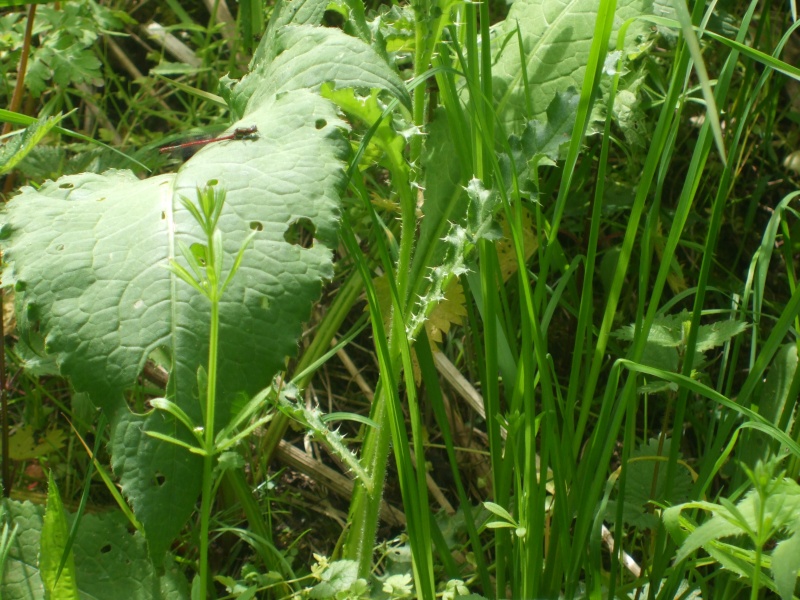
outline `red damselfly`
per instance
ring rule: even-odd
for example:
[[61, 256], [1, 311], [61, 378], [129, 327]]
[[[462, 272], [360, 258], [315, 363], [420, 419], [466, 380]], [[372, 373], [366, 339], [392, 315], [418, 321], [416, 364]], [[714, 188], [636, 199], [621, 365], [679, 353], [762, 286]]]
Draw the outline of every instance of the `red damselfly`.
[[236, 128], [233, 133], [224, 135], [214, 138], [194, 140], [175, 145], [167, 146], [158, 149], [162, 153], [171, 152], [218, 142], [228, 140], [236, 140], [255, 139], [257, 132], [257, 125]]

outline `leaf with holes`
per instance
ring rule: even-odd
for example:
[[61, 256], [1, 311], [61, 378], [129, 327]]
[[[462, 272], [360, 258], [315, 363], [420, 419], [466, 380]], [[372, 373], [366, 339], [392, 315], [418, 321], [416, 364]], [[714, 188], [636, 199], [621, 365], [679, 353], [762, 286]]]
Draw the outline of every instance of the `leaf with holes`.
[[338, 85], [374, 86], [403, 96], [402, 84], [386, 63], [357, 39], [342, 40], [342, 33], [315, 33], [316, 51], [361, 48], [362, 52], [342, 57], [329, 77], [282, 53], [284, 44], [273, 53], [283, 69], [255, 67], [242, 88], [230, 90], [244, 117], [230, 128], [257, 126], [257, 136], [210, 143], [175, 173], [140, 180], [127, 171], [67, 176], [36, 189], [26, 187], [5, 209], [1, 233], [6, 268], [2, 281], [16, 289], [21, 326], [45, 334], [45, 351], [55, 356], [61, 373], [105, 411], [112, 425], [112, 464], [124, 492], [145, 529], [154, 559], [163, 554], [194, 508], [200, 485], [200, 460], [179, 447], [156, 439], [146, 432], [187, 439], [186, 428], [162, 411], [135, 415], [127, 406], [125, 392], [135, 383], [148, 357], [158, 351], [172, 357], [167, 396], [196, 423], [202, 422], [196, 373], [208, 360], [209, 303], [167, 267], [171, 259], [190, 269], [179, 247], [204, 242], [202, 232], [181, 198], [194, 201], [198, 188], [213, 182], [228, 193], [218, 227], [224, 238], [224, 272], [228, 272], [246, 236], [256, 233], [243, 255], [241, 265], [220, 303], [220, 334], [216, 429], [222, 428], [231, 417], [231, 405], [239, 394], [253, 395], [268, 384], [296, 348], [296, 340], [325, 279], [332, 276], [332, 250], [337, 238], [339, 196], [345, 183], [343, 160], [350, 150], [340, 131], [346, 128], [332, 104], [305, 87], [344, 73], [349, 77]]
[[[171, 559], [167, 560], [163, 574], [158, 574], [148, 559], [145, 539], [139, 534], [129, 534], [126, 520], [120, 513], [106, 513], [101, 515], [87, 514], [82, 517], [73, 548], [75, 585], [80, 598], [124, 598], [128, 600], [185, 600], [189, 598], [188, 583]], [[48, 535], [43, 529], [47, 527], [44, 507], [27, 502], [8, 500], [6, 506], [12, 525], [19, 529], [9, 551], [4, 576], [0, 582], [0, 597], [6, 600], [45, 600], [45, 588], [43, 579], [54, 575], [61, 558], [59, 551], [49, 557], [50, 567], [40, 551], [46, 544], [42, 538]], [[67, 524], [71, 523], [73, 516], [65, 513]], [[68, 598], [57, 591], [53, 598]], [[63, 570], [60, 578], [66, 577]]]
[[[173, 436], [185, 433], [163, 414], [135, 415], [128, 410], [123, 391], [133, 385], [149, 354], [163, 348], [173, 357], [168, 396], [196, 422], [201, 422], [195, 372], [207, 361], [208, 302], [166, 268], [170, 259], [179, 257], [178, 241], [190, 246], [202, 240], [200, 229], [178, 198], [190, 197], [213, 176], [229, 196], [218, 226], [224, 235], [227, 271], [245, 237], [254, 230], [257, 234], [221, 304], [220, 374], [217, 427], [230, 417], [228, 408], [237, 393], [253, 394], [267, 385], [294, 348], [300, 327], [319, 292], [321, 279], [331, 275], [330, 248], [336, 237], [336, 204], [343, 181], [341, 160], [346, 150], [337, 131], [342, 126], [330, 104], [309, 92], [297, 91], [252, 107], [244, 124], [258, 124], [259, 139], [215, 143], [200, 152], [175, 174], [140, 180], [128, 172], [68, 176], [35, 190], [29, 188], [9, 203], [3, 228], [5, 257], [9, 265], [3, 281], [14, 285], [28, 322], [46, 332], [45, 351], [56, 355], [61, 372], [105, 410], [114, 427], [111, 444], [114, 470], [118, 473], [125, 493], [146, 530], [155, 554], [163, 552], [191, 512], [199, 489], [199, 463], [182, 449], [166, 445], [143, 434], [146, 429]], [[315, 225], [315, 237], [323, 243], [291, 244], [283, 237], [305, 219]]]

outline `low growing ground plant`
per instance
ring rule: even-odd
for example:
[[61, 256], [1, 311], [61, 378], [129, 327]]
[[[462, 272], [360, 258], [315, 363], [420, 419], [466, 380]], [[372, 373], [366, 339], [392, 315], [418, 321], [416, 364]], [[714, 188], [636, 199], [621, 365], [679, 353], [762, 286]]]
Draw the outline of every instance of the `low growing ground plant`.
[[[421, 598], [757, 598], [765, 588], [791, 599], [797, 579], [793, 502], [800, 456], [795, 404], [798, 395], [797, 174], [788, 160], [800, 142], [800, 113], [785, 82], [796, 80], [797, 11], [754, 2], [731, 5], [633, 0], [517, 0], [509, 6], [448, 0], [414, 0], [407, 5], [281, 0], [272, 6], [240, 1], [235, 22], [223, 0], [210, 9], [155, 2], [174, 21], [165, 29], [141, 6], [71, 2], [0, 16], [8, 55], [20, 60], [6, 122], [24, 125], [0, 154], [9, 197], [1, 216], [2, 281], [15, 322], [5, 323], [3, 482], [7, 498], [0, 514], [0, 591], [4, 598]], [[149, 48], [150, 72], [128, 83], [107, 59], [137, 37], [136, 20], [179, 64]], [[159, 136], [189, 123], [217, 136], [184, 163], [169, 152], [200, 148]], [[50, 145], [54, 132], [104, 141], [94, 149]], [[307, 495], [320, 482], [339, 492], [338, 505]], [[78, 97], [80, 114], [103, 114], [86, 132], [70, 109]], [[41, 116], [26, 116], [18, 99], [26, 93]], [[290, 467], [282, 476], [270, 470], [278, 458]], [[47, 495], [22, 495], [22, 483]]]

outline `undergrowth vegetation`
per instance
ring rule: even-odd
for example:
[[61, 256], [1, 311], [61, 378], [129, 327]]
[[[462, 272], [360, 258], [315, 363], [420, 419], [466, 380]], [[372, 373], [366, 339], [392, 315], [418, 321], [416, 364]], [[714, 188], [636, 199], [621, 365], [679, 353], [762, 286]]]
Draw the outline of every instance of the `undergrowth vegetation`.
[[[4, 9], [0, 19], [1, 118], [6, 125], [0, 159], [5, 205], [0, 217], [3, 299], [0, 362], [4, 502], [0, 505], [0, 596], [5, 599], [408, 598], [795, 598], [800, 560], [800, 370], [798, 366], [800, 218], [800, 49], [796, 3], [659, 0], [516, 0], [512, 3], [412, 0], [408, 5], [319, 0], [107, 3], [71, 0]], [[199, 132], [215, 137], [207, 144], [180, 141]]]

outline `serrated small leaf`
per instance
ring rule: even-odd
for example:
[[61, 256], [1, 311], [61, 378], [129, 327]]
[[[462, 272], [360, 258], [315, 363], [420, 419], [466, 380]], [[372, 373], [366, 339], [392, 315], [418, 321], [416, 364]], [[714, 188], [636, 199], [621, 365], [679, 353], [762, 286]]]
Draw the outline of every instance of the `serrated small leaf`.
[[478, 178], [472, 178], [466, 188], [467, 195], [469, 199], [467, 206], [467, 223], [466, 228], [468, 235], [473, 243], [480, 239], [495, 240], [500, 239], [502, 232], [495, 219], [495, 213], [500, 201], [499, 196], [495, 191], [486, 189]]
[[[503, 281], [507, 281], [517, 272], [519, 265], [511, 234], [511, 229], [504, 212], [499, 212], [498, 221], [502, 229], [502, 238], [495, 243], [499, 265], [502, 273]], [[521, 220], [522, 224], [523, 252], [526, 261], [531, 257], [538, 247], [538, 239], [535, 232], [535, 226], [532, 212], [523, 206]]]
[[74, 556], [71, 550], [65, 560], [63, 560], [69, 535], [65, 512], [57, 486], [51, 472], [49, 478], [47, 506], [42, 526], [39, 565], [46, 596], [60, 600], [79, 600], [76, 578], [76, 573]]
[[[758, 540], [752, 539], [753, 543], [764, 544], [769, 536], [778, 531], [786, 529], [794, 535], [800, 532], [800, 486], [795, 481], [787, 479], [774, 479], [766, 483], [769, 491], [764, 493], [764, 502], [756, 490], [752, 489], [735, 505], [725, 498], [720, 499], [720, 504], [705, 502], [692, 502], [673, 508], [678, 511], [687, 508], [698, 508], [713, 512], [713, 516], [701, 526], [696, 528], [684, 541], [676, 555], [675, 561], [679, 562], [702, 546], [712, 554], [713, 548], [709, 543], [727, 537], [740, 535], [761, 536]], [[674, 523], [674, 512], [669, 514], [670, 521]], [[726, 555], [726, 560], [735, 560], [736, 557]]]
[[332, 598], [338, 593], [348, 591], [358, 578], [358, 563], [353, 560], [340, 560], [332, 563], [327, 568], [321, 575], [321, 581], [317, 585], [313, 587], [310, 593], [311, 598], [325, 599]]
[[721, 346], [729, 341], [734, 337], [746, 331], [749, 327], [747, 323], [735, 320], [725, 320], [709, 324], [700, 326], [697, 338], [697, 346], [696, 350], [699, 352], [705, 352], [711, 349]]
[[244, 459], [239, 452], [222, 452], [217, 459], [217, 469], [220, 471], [242, 469], [245, 465]]
[[47, 455], [62, 448], [66, 440], [67, 436], [62, 430], [54, 428], [47, 430], [43, 437], [37, 438], [34, 437], [34, 429], [30, 426], [25, 426], [16, 430], [9, 438], [9, 454], [11, 459], [16, 460], [29, 460], [39, 458]]
[[445, 291], [445, 298], [437, 304], [430, 314], [425, 324], [426, 332], [430, 341], [435, 344], [441, 344], [444, 336], [448, 333], [453, 325], [460, 325], [463, 321], [467, 314], [464, 292], [459, 280], [455, 278]]
[[533, 179], [539, 165], [555, 165], [560, 158], [563, 145], [569, 143], [577, 112], [579, 95], [573, 87], [561, 92], [557, 92], [547, 108], [546, 113], [541, 120], [532, 120], [526, 123], [524, 130], [519, 136], [513, 135], [509, 138], [509, 144], [519, 180], [520, 180], [524, 189], [526, 180]]
[[[675, 315], [657, 316], [653, 323], [647, 337], [648, 343], [667, 348], [674, 348], [681, 345], [683, 338], [683, 323], [692, 318], [687, 311], [683, 311]], [[613, 335], [623, 340], [632, 341], [634, 337], [635, 326], [632, 324], [618, 329]]]
[[[623, 520], [626, 524], [642, 529], [651, 529], [657, 527], [658, 519], [653, 513], [651, 501], [663, 505], [677, 504], [689, 499], [693, 481], [685, 466], [679, 464], [671, 484], [671, 494], [665, 497], [667, 458], [670, 452], [671, 440], [665, 439], [659, 456], [659, 441], [652, 437], [648, 442], [641, 445], [632, 453], [627, 468], [627, 478], [623, 503]], [[612, 523], [615, 519], [618, 499], [608, 504], [607, 517]]]
[[732, 516], [725, 511], [722, 506], [716, 505], [714, 508], [715, 514], [711, 519], [696, 529], [687, 537], [675, 556], [675, 563], [678, 563], [690, 555], [689, 554], [715, 540], [730, 536], [742, 534], [742, 529], [731, 522]]
[[0, 145], [0, 175], [7, 173], [23, 160], [36, 146], [60, 121], [62, 117], [43, 117], [30, 125], [19, 135], [15, 135]]

